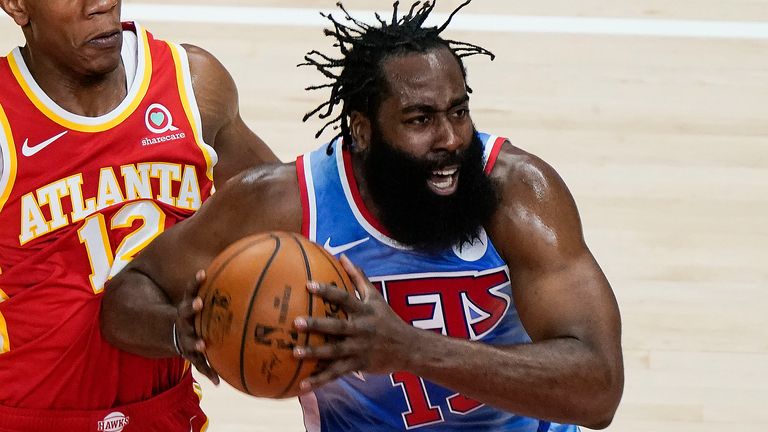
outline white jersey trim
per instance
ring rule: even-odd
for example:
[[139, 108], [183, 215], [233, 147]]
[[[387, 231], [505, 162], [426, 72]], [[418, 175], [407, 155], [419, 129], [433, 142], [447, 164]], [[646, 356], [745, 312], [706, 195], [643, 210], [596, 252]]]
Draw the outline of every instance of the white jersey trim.
[[13, 142], [13, 138], [9, 121], [6, 116], [1, 105], [0, 108], [0, 213], [10, 195], [15, 181], [16, 161], [16, 153]]
[[121, 56], [125, 70], [126, 76], [126, 88], [131, 89], [135, 80], [139, 59], [138, 54], [138, 38], [137, 34], [130, 31], [123, 31], [123, 43], [121, 51]]
[[321, 420], [317, 398], [314, 392], [311, 392], [299, 397], [299, 401], [303, 412], [304, 425], [306, 429], [306, 432], [321, 432]]
[[489, 135], [488, 140], [484, 148], [483, 161], [484, 159], [484, 168], [487, 167], [489, 160], [491, 154], [495, 146], [496, 141], [499, 137], [496, 135]]
[[203, 134], [201, 115], [195, 94], [191, 76], [191, 70], [188, 56], [186, 50], [183, 46], [174, 43], [181, 65], [181, 72], [183, 76], [184, 90], [185, 90], [190, 109], [198, 143], [203, 151], [207, 153], [210, 159], [211, 169], [218, 163], [218, 154], [212, 146], [205, 142]]
[[308, 228], [308, 239], [314, 242], [317, 242], [317, 216], [316, 197], [312, 171], [311, 156], [312, 152], [303, 157], [302, 160], [303, 164], [308, 205], [307, 215], [309, 223]]

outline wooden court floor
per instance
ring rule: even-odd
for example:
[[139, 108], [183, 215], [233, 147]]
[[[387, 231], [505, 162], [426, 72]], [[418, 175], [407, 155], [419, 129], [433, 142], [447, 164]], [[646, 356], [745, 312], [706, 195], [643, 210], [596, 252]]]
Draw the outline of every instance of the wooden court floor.
[[[768, 427], [768, 168], [768, 39], [640, 36], [475, 31], [450, 31], [449, 37], [479, 44], [498, 54], [495, 62], [476, 57], [467, 61], [474, 119], [479, 129], [510, 137], [515, 144], [541, 156], [561, 172], [579, 204], [588, 243], [614, 286], [622, 313], [626, 380], [624, 397], [610, 432], [765, 431]], [[306, 50], [331, 48], [318, 27], [208, 23], [179, 23], [166, 16], [144, 21], [158, 37], [197, 44], [214, 53], [232, 73], [240, 89], [242, 112], [247, 123], [286, 161], [323, 143], [312, 138], [320, 122], [300, 123], [301, 116], [323, 100], [324, 94], [306, 93], [303, 88], [320, 80], [317, 71], [296, 68]], [[463, 13], [476, 14], [630, 18], [649, 20], [714, 20], [768, 23], [766, 0], [621, 0], [617, 1], [519, 0], [477, 0]], [[214, 431], [303, 431], [298, 402], [258, 400], [241, 395], [223, 385], [215, 389], [204, 381], [204, 402]], [[214, 4], [256, 7], [333, 8], [333, 0], [223, 0]], [[0, 49], [4, 54], [21, 41], [20, 32], [7, 18], [0, 18]], [[348, 0], [349, 9], [389, 10], [390, 0]], [[168, 5], [213, 4], [210, 0], [167, 0]], [[459, 1], [443, 1], [440, 10], [447, 11]]]

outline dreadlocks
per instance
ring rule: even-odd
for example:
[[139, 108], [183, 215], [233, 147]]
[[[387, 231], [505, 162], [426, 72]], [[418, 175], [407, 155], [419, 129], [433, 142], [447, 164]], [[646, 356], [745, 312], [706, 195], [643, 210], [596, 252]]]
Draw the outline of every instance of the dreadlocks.
[[[388, 90], [386, 79], [382, 70], [383, 61], [394, 56], [415, 52], [423, 53], [435, 48], [446, 47], [454, 54], [466, 80], [466, 71], [461, 58], [476, 55], [487, 55], [493, 60], [494, 56], [490, 51], [473, 44], [443, 39], [440, 35], [450, 23], [456, 13], [472, 1], [467, 0], [455, 9], [441, 27], [422, 27], [435, 6], [436, 2], [414, 2], [405, 16], [398, 17], [399, 0], [395, 2], [391, 22], [385, 21], [377, 12], [375, 16], [380, 25], [373, 26], [353, 18], [341, 3], [337, 3], [350, 25], [343, 24], [330, 14], [320, 14], [332, 23], [333, 29], [325, 29], [325, 35], [335, 38], [334, 46], [339, 48], [342, 55], [340, 59], [333, 58], [314, 50], [304, 55], [305, 62], [298, 66], [315, 66], [331, 83], [307, 87], [306, 91], [330, 88], [330, 98], [304, 116], [303, 122], [317, 114], [320, 119], [326, 119], [332, 116], [336, 106], [342, 104], [341, 113], [325, 123], [315, 135], [316, 139], [331, 125], [335, 131], [341, 129], [331, 141], [341, 136], [345, 143], [352, 143], [347, 117], [354, 111], [360, 111], [370, 118], [375, 117], [381, 100]], [[332, 147], [329, 143], [328, 154], [332, 153]]]

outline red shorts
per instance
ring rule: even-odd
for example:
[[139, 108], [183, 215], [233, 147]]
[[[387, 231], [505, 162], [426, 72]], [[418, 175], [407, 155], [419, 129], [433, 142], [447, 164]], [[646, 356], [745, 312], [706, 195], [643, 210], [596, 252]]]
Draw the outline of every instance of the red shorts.
[[192, 373], [187, 373], [180, 383], [173, 388], [146, 401], [98, 411], [78, 411], [38, 410], [11, 408], [0, 406], [0, 432], [49, 432], [53, 431], [86, 432], [204, 432], [208, 425], [208, 419], [199, 406], [199, 398], [193, 389]]

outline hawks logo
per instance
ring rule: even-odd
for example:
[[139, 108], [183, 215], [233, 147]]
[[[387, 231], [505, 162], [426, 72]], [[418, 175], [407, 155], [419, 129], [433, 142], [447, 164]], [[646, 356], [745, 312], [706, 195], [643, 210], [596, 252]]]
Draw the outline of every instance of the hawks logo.
[[393, 310], [405, 321], [416, 327], [439, 332], [452, 337], [474, 340], [480, 339], [496, 327], [510, 306], [511, 296], [502, 291], [510, 285], [505, 266], [482, 273], [471, 273], [399, 276], [395, 279], [378, 280], [372, 283], [384, 296]]
[[129, 417], [120, 412], [112, 412], [106, 416], [103, 420], [97, 422], [97, 431], [112, 432], [121, 432], [129, 422]]

